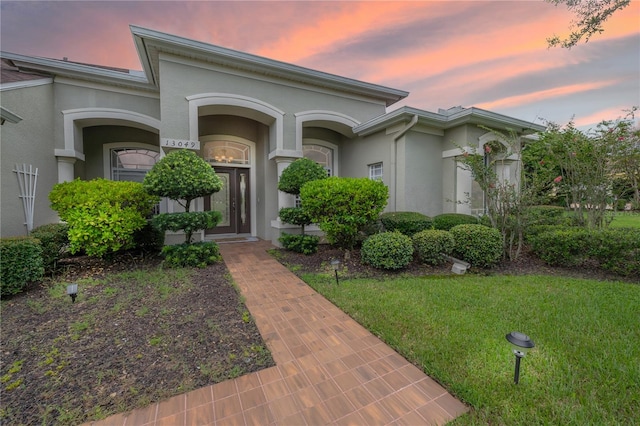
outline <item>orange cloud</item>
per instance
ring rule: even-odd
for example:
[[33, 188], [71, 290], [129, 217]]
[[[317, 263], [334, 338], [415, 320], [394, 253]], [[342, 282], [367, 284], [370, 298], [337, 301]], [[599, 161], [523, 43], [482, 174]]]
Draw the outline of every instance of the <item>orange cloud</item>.
[[[597, 111], [587, 116], [577, 117], [573, 120], [576, 127], [589, 128], [594, 128], [596, 125], [605, 120], [613, 120], [625, 117], [628, 113], [624, 110], [629, 110], [629, 106], [620, 106], [616, 107], [613, 107]], [[640, 117], [635, 118], [636, 126], [640, 126]]]

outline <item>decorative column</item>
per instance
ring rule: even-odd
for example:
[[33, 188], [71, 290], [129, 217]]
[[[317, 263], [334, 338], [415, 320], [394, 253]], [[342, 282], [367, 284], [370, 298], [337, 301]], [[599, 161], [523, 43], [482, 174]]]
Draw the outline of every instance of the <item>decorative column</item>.
[[74, 165], [77, 159], [73, 157], [65, 157], [57, 156], [58, 170], [58, 183], [61, 183], [69, 181], [73, 181], [75, 177], [74, 170]]

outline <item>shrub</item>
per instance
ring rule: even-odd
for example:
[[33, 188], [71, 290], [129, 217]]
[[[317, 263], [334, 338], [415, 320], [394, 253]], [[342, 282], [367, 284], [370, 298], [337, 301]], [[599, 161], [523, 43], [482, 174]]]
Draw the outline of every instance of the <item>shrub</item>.
[[165, 232], [157, 228], [149, 220], [144, 227], [134, 233], [134, 241], [135, 247], [145, 252], [155, 254], [160, 252], [164, 246]]
[[361, 249], [361, 258], [363, 262], [371, 265], [376, 268], [394, 270], [400, 269], [405, 267], [412, 261], [414, 249], [411, 238], [399, 232], [386, 232], [374, 235], [365, 240]]
[[574, 266], [582, 264], [590, 260], [598, 262], [600, 268], [624, 275], [640, 275], [640, 230], [633, 228], [602, 229], [590, 230], [583, 228], [572, 228], [566, 227], [559, 229], [555, 228], [529, 237], [533, 252], [549, 265], [560, 266]]
[[412, 236], [418, 232], [432, 228], [432, 221], [430, 217], [418, 212], [388, 212], [380, 215], [380, 220], [383, 225], [385, 230], [390, 232], [397, 231], [402, 233], [408, 236]]
[[317, 252], [319, 242], [320, 238], [318, 236], [299, 234], [301, 235], [293, 234], [283, 233], [279, 239], [278, 239], [285, 249], [300, 253], [307, 255], [313, 254]]
[[49, 196], [53, 209], [57, 211], [60, 217], [69, 224], [70, 253], [75, 253], [83, 249], [88, 255], [101, 257], [109, 253], [131, 248], [135, 245], [133, 233], [146, 225], [146, 217], [158, 201], [158, 197], [147, 194], [140, 183], [97, 179], [86, 181], [76, 180], [55, 185]]
[[187, 233], [192, 233], [198, 230], [213, 228], [219, 223], [222, 218], [221, 212], [216, 211], [206, 211], [202, 212], [190, 212], [168, 213], [157, 215], [152, 218], [152, 225], [163, 232], [169, 230], [174, 232], [183, 230]]
[[31, 237], [15, 237], [0, 239], [0, 296], [7, 296], [16, 294], [22, 291], [28, 282], [40, 280], [44, 273], [42, 254], [42, 248], [39, 241], [35, 238]]
[[312, 223], [310, 218], [306, 212], [302, 208], [294, 207], [286, 207], [279, 210], [279, 216], [282, 222], [291, 224], [301, 226], [303, 227]]
[[313, 222], [317, 223], [320, 228], [325, 234], [330, 243], [346, 249], [351, 249], [355, 246], [360, 231], [366, 226], [377, 219], [379, 215], [386, 205], [388, 197], [388, 189], [382, 182], [365, 178], [354, 178], [330, 177], [330, 178], [312, 181], [302, 186], [300, 194], [303, 208], [308, 212]]
[[290, 164], [281, 174], [278, 184], [278, 189], [283, 192], [299, 196], [301, 187], [306, 183], [312, 181], [327, 178], [327, 171], [319, 164], [307, 158], [299, 158]]
[[560, 266], [572, 266], [582, 263], [587, 257], [586, 249], [589, 236], [589, 230], [582, 228], [578, 228], [562, 227], [530, 236], [529, 239], [533, 252], [549, 265]]
[[31, 231], [30, 236], [39, 240], [42, 248], [42, 262], [46, 272], [50, 272], [55, 270], [57, 265], [58, 260], [62, 257], [69, 242], [68, 234], [69, 226], [64, 223], [56, 223], [39, 226]]
[[185, 243], [177, 245], [163, 246], [162, 253], [165, 258], [164, 265], [171, 268], [182, 267], [198, 267], [203, 268], [210, 264], [216, 263], [222, 259], [219, 250], [218, 244], [214, 242], [199, 242], [195, 243]]
[[447, 213], [438, 215], [433, 218], [433, 228], [439, 230], [443, 230], [448, 231], [455, 226], [463, 224], [478, 224], [478, 219], [475, 217], [470, 215], [458, 213]]
[[415, 234], [412, 239], [415, 251], [420, 261], [427, 264], [436, 265], [443, 263], [445, 259], [443, 255], [450, 255], [453, 251], [455, 247], [455, 239], [449, 231], [437, 230], [425, 230]]
[[490, 267], [498, 263], [502, 256], [503, 252], [503, 245], [501, 233], [496, 229], [477, 224], [465, 224], [454, 226], [450, 231], [455, 241], [454, 255], [468, 262], [473, 266], [484, 268]]
[[528, 208], [526, 212], [527, 216], [527, 222], [529, 226], [536, 225], [564, 225], [569, 223], [569, 219], [565, 215], [565, 210], [563, 207], [559, 206], [541, 205], [543, 206], [533, 206]]

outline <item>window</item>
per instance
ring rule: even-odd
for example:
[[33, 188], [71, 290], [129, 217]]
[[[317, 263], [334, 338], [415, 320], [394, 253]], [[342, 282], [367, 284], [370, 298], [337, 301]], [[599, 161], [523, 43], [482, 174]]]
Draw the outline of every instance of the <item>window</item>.
[[304, 157], [310, 159], [323, 166], [327, 172], [328, 177], [332, 177], [332, 171], [333, 159], [332, 150], [323, 146], [317, 145], [303, 145], [303, 153]]
[[219, 140], [205, 143], [203, 152], [205, 161], [214, 164], [250, 165], [250, 147], [243, 143], [226, 140]]
[[111, 149], [111, 179], [118, 181], [129, 181], [142, 182], [146, 174], [159, 159], [159, 152], [152, 151], [147, 149], [131, 148], [121, 148], [117, 149]]
[[369, 167], [369, 178], [373, 180], [382, 180], [383, 178], [383, 163], [381, 162], [379, 163], [371, 164], [367, 167]]

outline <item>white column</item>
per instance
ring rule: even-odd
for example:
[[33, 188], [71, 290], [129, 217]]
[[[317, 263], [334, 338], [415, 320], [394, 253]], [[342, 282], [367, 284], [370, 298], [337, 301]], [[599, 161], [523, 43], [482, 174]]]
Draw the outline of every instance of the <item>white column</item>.
[[[292, 195], [278, 190], [278, 211], [285, 207], [294, 207], [295, 201], [295, 197]], [[296, 158], [284, 157], [276, 157], [275, 160], [277, 165], [278, 183], [283, 172]]]
[[464, 169], [456, 165], [456, 190], [455, 197], [456, 205], [456, 213], [471, 214], [471, 195], [473, 178], [470, 170]]
[[70, 157], [56, 157], [58, 164], [58, 183], [61, 183], [69, 181], [73, 181], [75, 177], [74, 172], [74, 165], [76, 161], [76, 158]]

